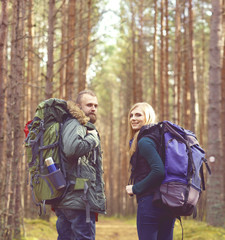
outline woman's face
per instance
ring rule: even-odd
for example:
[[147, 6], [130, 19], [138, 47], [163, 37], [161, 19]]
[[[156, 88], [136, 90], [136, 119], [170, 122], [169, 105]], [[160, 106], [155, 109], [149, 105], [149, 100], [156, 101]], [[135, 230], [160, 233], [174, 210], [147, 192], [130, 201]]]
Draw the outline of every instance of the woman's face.
[[137, 107], [131, 111], [130, 116], [130, 122], [131, 128], [135, 131], [137, 131], [145, 124], [146, 120], [145, 115], [143, 111], [140, 107]]

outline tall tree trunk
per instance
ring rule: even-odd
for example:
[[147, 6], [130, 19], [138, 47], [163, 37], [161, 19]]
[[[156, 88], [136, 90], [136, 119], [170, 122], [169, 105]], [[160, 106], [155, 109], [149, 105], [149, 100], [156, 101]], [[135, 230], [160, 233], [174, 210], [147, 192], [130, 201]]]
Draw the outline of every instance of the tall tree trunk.
[[67, 45], [64, 43], [67, 35], [67, 24], [66, 24], [68, 20], [67, 19], [67, 6], [64, 1], [64, 3], [62, 7], [62, 11], [61, 32], [61, 41], [60, 58], [61, 65], [60, 68], [60, 79], [59, 94], [59, 98], [65, 98], [65, 93], [66, 85], [65, 81], [66, 75], [66, 63], [65, 65], [66, 59], [65, 61], [66, 55], [66, 47], [68, 44], [67, 42]]
[[119, 106], [120, 112], [119, 110], [120, 116], [120, 120], [121, 118], [119, 129], [119, 140], [120, 138], [119, 151], [120, 166], [119, 170], [120, 174], [119, 179], [120, 179], [119, 184], [120, 187], [121, 185], [120, 192], [120, 203], [119, 207], [120, 207], [119, 211], [121, 215], [126, 215], [127, 199], [127, 195], [125, 191], [124, 190], [124, 186], [126, 186], [128, 182], [128, 170], [129, 162], [128, 164], [127, 145], [127, 137], [126, 139], [127, 133], [127, 115], [128, 115], [127, 111], [129, 107], [128, 106], [124, 107], [125, 104], [127, 103], [125, 99], [126, 99], [126, 93], [120, 89], [120, 95], [119, 93], [120, 99], [120, 108]]
[[160, 99], [159, 103], [160, 101], [160, 121], [164, 120], [165, 114], [164, 104], [165, 84], [164, 86], [165, 80], [165, 72], [164, 63], [165, 63], [164, 56], [164, 25], [164, 0], [161, 0], [161, 33], [160, 37], [161, 42], [160, 49], [160, 59], [161, 57], [160, 64], [160, 88], [159, 93]]
[[169, 24], [168, 7], [168, 0], [166, 0], [165, 3], [165, 11], [166, 29], [165, 46], [165, 98], [165, 108], [164, 119], [169, 119]]
[[174, 79], [173, 98], [173, 114], [174, 112], [173, 121], [178, 124], [180, 124], [180, 112], [181, 106], [180, 108], [181, 94], [181, 83], [180, 79], [181, 71], [181, 47], [180, 45], [181, 39], [180, 12], [180, 1], [178, 0], [176, 0], [176, 18], [175, 25], [176, 23], [175, 36], [175, 45], [174, 68]]
[[48, 52], [47, 69], [46, 84], [45, 91], [45, 95], [46, 99], [51, 98], [53, 94], [53, 75], [54, 57], [54, 53], [53, 55], [54, 49], [54, 34], [55, 16], [55, 0], [49, 0], [49, 4], [48, 21], [48, 42], [47, 46]]
[[[25, 89], [26, 91], [25, 95], [26, 99], [25, 101], [27, 105], [27, 109], [35, 109], [35, 106], [34, 106], [30, 104], [34, 102], [35, 95], [34, 94], [34, 88], [32, 83], [34, 78], [34, 56], [33, 51], [34, 53], [33, 44], [33, 35], [32, 31], [33, 27], [32, 16], [33, 0], [30, 0], [28, 3], [28, 21], [27, 25], [28, 31], [27, 46], [28, 44], [27, 54], [28, 58], [27, 63], [27, 84]], [[32, 112], [31, 111], [27, 111], [26, 116], [27, 117], [25, 117], [27, 121], [31, 119], [32, 115], [31, 116]]]
[[[14, 149], [13, 146], [14, 140], [13, 136], [14, 132], [14, 113], [15, 105], [14, 100], [15, 88], [18, 86], [15, 86], [16, 82], [15, 76], [16, 66], [16, 41], [17, 15], [19, 8], [16, 0], [13, 3], [13, 14], [12, 16], [13, 22], [11, 30], [11, 54], [10, 71], [10, 75], [8, 83], [7, 94], [7, 126], [8, 131], [7, 138], [7, 155], [6, 178], [7, 176], [5, 191], [6, 202], [5, 203], [5, 224], [4, 228], [5, 234], [4, 239], [8, 240], [12, 239], [14, 226], [13, 221], [14, 209], [15, 185], [15, 172], [12, 171], [13, 167], [13, 161], [14, 163], [13, 154]], [[16, 165], [15, 168], [17, 170]]]
[[[223, 6], [222, 4], [223, 13], [222, 22], [222, 26], [223, 40], [224, 38], [223, 45], [223, 52], [221, 76], [221, 94], [222, 92], [221, 101], [221, 123], [225, 123], [225, 0], [223, 0]], [[223, 126], [222, 129], [222, 151], [223, 149], [222, 155], [222, 159], [224, 159], [223, 164], [223, 171], [225, 171], [225, 129]], [[225, 202], [225, 186], [223, 191], [224, 197], [224, 204]], [[223, 182], [225, 183], [225, 176], [224, 174], [224, 178]]]
[[207, 192], [207, 222], [212, 225], [217, 226], [223, 226], [225, 217], [224, 206], [224, 185], [223, 178], [224, 180], [223, 164], [223, 160], [221, 154], [221, 124], [220, 120], [221, 108], [221, 85], [220, 46], [219, 48], [221, 21], [221, 11], [220, 0], [212, 0], [212, 14], [211, 21], [210, 44], [210, 52], [209, 59], [210, 63], [209, 76], [209, 97], [208, 120], [208, 156], [210, 163], [212, 174], [209, 179], [208, 183]]
[[15, 207], [14, 226], [15, 224], [14, 231], [14, 238], [18, 240], [21, 236], [21, 223], [23, 222], [22, 193], [22, 178], [21, 171], [22, 167], [23, 151], [22, 147], [23, 143], [23, 125], [22, 121], [24, 118], [23, 112], [21, 111], [24, 101], [24, 85], [25, 81], [24, 74], [24, 54], [25, 56], [24, 47], [25, 38], [24, 31], [25, 33], [26, 5], [26, 0], [17, 0], [19, 5], [18, 22], [18, 26], [16, 34], [18, 41], [18, 45], [16, 53], [17, 53], [17, 72], [16, 76], [18, 84], [18, 86], [16, 89], [16, 94], [14, 95], [15, 103], [15, 108], [14, 115], [15, 113], [14, 124], [14, 161], [17, 168], [15, 179], [16, 183], [15, 194]]
[[14, 84], [13, 93], [13, 101], [14, 105], [13, 108], [14, 112], [13, 117], [13, 129], [14, 127], [13, 134], [13, 160], [12, 183], [12, 189], [14, 192], [13, 203], [14, 211], [13, 209], [14, 214], [13, 218], [14, 222], [14, 238], [17, 239], [20, 237], [21, 217], [22, 213], [21, 204], [21, 177], [20, 170], [21, 172], [22, 149], [22, 141], [23, 143], [22, 134], [23, 134], [21, 120], [23, 116], [21, 110], [21, 104], [23, 95], [24, 71], [24, 41], [25, 37], [24, 36], [25, 4], [24, 0], [17, 0], [17, 13], [15, 29], [15, 59], [11, 60], [14, 61], [15, 65], [13, 64], [14, 68], [12, 71], [12, 79]]
[[109, 115], [107, 116], [110, 116], [108, 120], [109, 124], [109, 163], [110, 180], [109, 183], [110, 184], [109, 188], [109, 192], [111, 200], [111, 207], [110, 205], [111, 213], [112, 215], [116, 214], [115, 209], [116, 202], [115, 204], [116, 199], [115, 196], [116, 191], [115, 190], [116, 184], [117, 179], [114, 178], [115, 174], [115, 168], [114, 164], [115, 162], [113, 150], [114, 143], [114, 139], [113, 122], [113, 103], [112, 92], [109, 94], [111, 95], [109, 104]]
[[84, 6], [85, 2], [81, 1], [80, 0], [79, 18], [79, 63], [78, 86], [78, 91], [81, 91], [85, 89], [85, 84], [83, 72], [84, 60], [84, 36], [85, 34], [83, 30], [84, 24]]
[[[5, 93], [6, 71], [6, 61], [5, 57], [6, 49], [6, 44], [8, 25], [8, 2], [7, 0], [3, 0], [1, 5], [0, 26], [0, 107], [0, 158], [0, 162], [1, 166], [0, 171], [0, 179], [3, 184], [5, 174], [4, 175], [5, 165], [4, 161], [5, 157], [4, 146], [5, 148], [4, 139], [4, 130], [5, 128], [3, 127], [5, 122]], [[2, 183], [0, 186], [0, 192], [1, 196], [4, 196], [4, 191], [3, 185]], [[4, 202], [5, 198], [3, 197], [1, 202], [0, 205], [0, 209], [4, 209]], [[4, 219], [4, 215], [2, 211], [0, 214], [0, 222], [3, 223]], [[2, 236], [3, 226], [3, 224], [0, 224], [0, 236]]]
[[85, 34], [86, 38], [85, 40], [86, 44], [85, 49], [85, 53], [84, 70], [83, 76], [84, 80], [84, 84], [85, 84], [84, 88], [87, 88], [87, 72], [89, 65], [89, 57], [90, 45], [90, 41], [91, 25], [91, 16], [92, 10], [91, 12], [92, 8], [92, 0], [88, 0], [88, 12], [87, 29], [87, 34]]
[[3, 142], [4, 137], [3, 132], [4, 112], [5, 92], [5, 84], [4, 86], [6, 75], [6, 65], [5, 61], [6, 47], [7, 31], [8, 27], [8, 8], [7, 10], [8, 4], [8, 0], [3, 0], [1, 6], [1, 10], [0, 21], [1, 19], [0, 26], [0, 107], [1, 105], [0, 110], [0, 162], [2, 162], [3, 150], [3, 146], [4, 140]]
[[137, 99], [135, 99], [139, 102], [142, 102], [143, 94], [142, 86], [143, 84], [143, 48], [143, 0], [140, 0], [138, 4], [139, 25], [138, 46], [138, 79], [137, 79], [138, 81], [136, 85], [137, 91]]
[[188, 55], [189, 47], [187, 39], [188, 38], [187, 29], [187, 18], [184, 13], [186, 9], [185, 10], [185, 5], [183, 10], [184, 20], [184, 38], [183, 36], [184, 42], [184, 52], [183, 56], [184, 66], [184, 82], [183, 101], [183, 117], [184, 127], [188, 129], [190, 129], [190, 119], [191, 115], [190, 110], [190, 84], [189, 73], [190, 75], [188, 60]]
[[[199, 123], [197, 127], [198, 131], [199, 141], [200, 145], [204, 148], [206, 148], [207, 134], [206, 114], [206, 107], [207, 98], [208, 98], [206, 89], [207, 87], [208, 82], [207, 75], [208, 77], [208, 72], [206, 68], [206, 55], [205, 57], [206, 49], [206, 39], [205, 28], [202, 28], [200, 35], [201, 35], [200, 42], [201, 40], [201, 48], [198, 49], [198, 53], [196, 53], [197, 58], [196, 59], [197, 65], [196, 72], [198, 73], [197, 80], [198, 101], [199, 103]], [[206, 193], [207, 192], [203, 193], [198, 204], [198, 210], [197, 208], [198, 215], [198, 219], [204, 222], [206, 214], [205, 208], [206, 210]], [[201, 19], [205, 19], [204, 4], [205, 3], [200, 3], [202, 4], [201, 9]]]
[[132, 84], [133, 94], [132, 92], [133, 99], [133, 103], [137, 102], [137, 97], [136, 80], [137, 75], [136, 70], [136, 36], [135, 31], [136, 33], [135, 23], [135, 19], [134, 4], [132, 0], [130, 0], [131, 15], [132, 19], [131, 23], [132, 39]]
[[11, 182], [12, 176], [12, 169], [13, 153], [12, 155], [13, 149], [13, 136], [12, 138], [13, 130], [13, 121], [12, 117], [13, 115], [12, 100], [13, 100], [12, 95], [12, 83], [11, 78], [8, 83], [9, 88], [7, 90], [7, 117], [6, 126], [7, 130], [6, 141], [7, 148], [6, 149], [5, 170], [5, 172], [3, 180], [3, 184], [4, 194], [2, 199], [4, 204], [3, 211], [3, 217], [2, 231], [1, 235], [3, 239], [10, 240], [11, 240], [12, 236], [12, 230], [13, 228], [12, 223], [13, 223], [11, 214], [10, 210], [11, 208], [10, 204], [12, 197], [11, 195], [12, 191], [12, 180]]
[[68, 6], [68, 22], [67, 31], [68, 37], [67, 50], [67, 54], [66, 73], [66, 98], [69, 99], [73, 99], [75, 94], [74, 91], [75, 91], [74, 87], [75, 73], [75, 36], [76, 16], [76, 0], [70, 0]]
[[157, 0], [154, 0], [154, 8], [155, 12], [154, 17], [154, 39], [153, 56], [153, 82], [152, 97], [152, 101], [154, 109], [158, 112], [158, 108], [157, 99], [158, 99], [157, 92], [158, 86], [157, 88], [158, 70], [158, 47], [157, 34], [157, 30], [158, 22], [157, 24], [158, 11]]
[[[5, 57], [6, 51], [6, 41], [7, 37], [8, 21], [8, 8], [7, 10], [8, 4], [8, 0], [3, 0], [2, 3], [1, 7], [2, 12], [0, 18], [1, 19], [0, 26], [0, 107], [0, 156], [0, 163], [4, 162], [3, 161], [3, 157], [4, 137], [4, 130], [3, 126], [4, 122], [4, 112], [5, 106], [4, 108], [5, 102], [5, 92], [6, 72], [6, 61]], [[0, 172], [1, 174], [2, 169], [1, 167]], [[0, 188], [1, 189], [1, 185]], [[1, 194], [1, 190], [0, 191]]]
[[[107, 212], [110, 216], [112, 213], [111, 209], [112, 203], [112, 199], [110, 189], [111, 188], [110, 183], [111, 185], [110, 178], [111, 172], [110, 165], [110, 161], [106, 161], [104, 165], [104, 174], [105, 188], [106, 192], [107, 206], [108, 204], [107, 211]], [[104, 150], [104, 159], [110, 159], [110, 155], [109, 148], [110, 148], [109, 143], [109, 134], [103, 134], [103, 136], [101, 136], [102, 147]], [[109, 125], [107, 125], [104, 130], [104, 131], [109, 132]], [[108, 119], [103, 118], [102, 121], [107, 121]]]
[[[205, 103], [207, 100], [206, 95], [207, 97], [206, 91], [206, 87], [207, 83], [206, 81], [208, 73], [206, 70], [206, 58], [205, 56], [206, 48], [205, 29], [206, 28], [202, 28], [201, 36], [201, 46], [199, 54], [202, 53], [201, 56], [200, 61], [202, 62], [198, 65], [202, 67], [198, 69], [199, 77], [197, 77], [201, 80], [198, 80], [199, 84], [197, 87], [198, 94], [199, 110], [199, 141], [201, 145], [205, 146], [206, 144], [206, 139], [204, 138], [207, 127], [205, 126], [207, 125], [206, 120], [206, 108]], [[201, 16], [203, 20], [205, 18], [205, 14], [203, 10], [203, 6], [202, 5], [201, 12]], [[205, 4], [203, 3], [202, 3], [203, 5]]]
[[16, 239], [20, 238], [21, 215], [21, 183], [19, 163], [22, 158], [22, 142], [21, 135], [22, 131], [21, 120], [21, 97], [23, 96], [22, 85], [24, 78], [23, 68], [24, 54], [24, 13], [25, 5], [23, 0], [15, 0], [13, 7], [13, 18], [15, 22], [12, 26], [12, 33], [11, 56], [11, 64], [10, 83], [9, 81], [10, 88], [7, 95], [8, 99], [8, 103], [10, 107], [7, 111], [8, 115], [8, 119], [7, 124], [11, 124], [8, 129], [7, 140], [7, 163], [7, 167], [6, 202], [6, 207], [8, 215], [5, 220], [7, 220], [7, 230], [7, 234], [3, 239], [11, 239], [13, 234]]
[[191, 107], [190, 106], [191, 114], [191, 122], [190, 131], [191, 129], [194, 133], [195, 132], [196, 124], [196, 104], [197, 106], [196, 99], [197, 101], [196, 94], [196, 81], [194, 73], [194, 59], [193, 34], [193, 15], [192, 4], [192, 0], [189, 0], [189, 4], [188, 8], [189, 14], [189, 25], [188, 23], [189, 29], [188, 27], [189, 33], [188, 43], [189, 63], [189, 71], [190, 89]]

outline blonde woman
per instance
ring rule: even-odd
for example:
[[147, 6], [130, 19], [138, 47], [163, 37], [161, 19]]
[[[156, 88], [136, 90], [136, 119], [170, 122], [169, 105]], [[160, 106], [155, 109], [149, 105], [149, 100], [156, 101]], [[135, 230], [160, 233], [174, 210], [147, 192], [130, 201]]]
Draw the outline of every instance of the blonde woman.
[[131, 196], [136, 195], [138, 205], [137, 212], [137, 228], [139, 240], [173, 240], [173, 231], [175, 219], [167, 209], [157, 207], [152, 203], [154, 193], [161, 183], [164, 177], [164, 166], [159, 154], [160, 142], [160, 136], [158, 128], [154, 127], [156, 117], [153, 108], [148, 103], [142, 102], [141, 103], [137, 103], [132, 106], [129, 112], [128, 119], [128, 127], [129, 147], [131, 170], [130, 185], [125, 186], [127, 193]]

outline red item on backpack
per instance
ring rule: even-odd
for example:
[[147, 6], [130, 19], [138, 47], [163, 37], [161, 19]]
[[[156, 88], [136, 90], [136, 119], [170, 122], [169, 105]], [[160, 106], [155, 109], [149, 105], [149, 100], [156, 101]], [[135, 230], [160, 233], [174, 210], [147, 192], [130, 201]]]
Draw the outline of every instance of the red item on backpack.
[[26, 137], [27, 137], [29, 132], [28, 125], [33, 121], [31, 120], [27, 122], [24, 128], [24, 132]]

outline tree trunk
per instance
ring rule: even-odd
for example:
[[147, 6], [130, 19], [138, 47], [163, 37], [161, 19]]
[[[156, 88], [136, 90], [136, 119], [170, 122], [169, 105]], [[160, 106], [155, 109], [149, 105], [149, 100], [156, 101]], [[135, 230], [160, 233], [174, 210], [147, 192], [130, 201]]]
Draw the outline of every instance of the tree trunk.
[[[205, 28], [202, 28], [201, 33], [200, 32], [201, 37], [199, 40], [201, 43], [201, 48], [197, 49], [198, 51], [195, 55], [200, 57], [196, 58], [196, 63], [197, 69], [196, 67], [197, 77], [197, 85], [199, 108], [199, 123], [197, 127], [198, 131], [198, 139], [201, 146], [206, 149], [207, 134], [206, 134], [208, 130], [206, 120], [206, 112], [207, 104], [206, 106], [207, 98], [208, 98], [206, 88], [207, 88], [208, 80], [207, 81], [208, 71], [206, 65], [206, 39]], [[198, 214], [198, 220], [204, 221], [206, 218], [206, 192], [204, 192], [201, 196], [200, 201], [199, 201], [197, 210]], [[205, 15], [203, 5], [204, 7], [204, 3], [200, 3], [202, 4], [201, 9], [201, 18], [205, 20]], [[206, 174], [206, 170], [205, 168], [205, 172]]]
[[165, 90], [164, 86], [165, 82], [165, 70], [164, 66], [165, 62], [164, 57], [164, 33], [163, 35], [164, 29], [164, 0], [161, 0], [161, 32], [160, 39], [161, 43], [160, 48], [160, 59], [161, 57], [160, 64], [160, 88], [159, 92], [160, 100], [160, 115], [159, 113], [160, 118], [159, 120], [161, 121], [165, 119], [164, 99]]
[[7, 119], [6, 126], [7, 130], [6, 141], [7, 148], [6, 149], [5, 170], [5, 174], [3, 176], [3, 187], [4, 191], [3, 200], [4, 206], [3, 217], [2, 232], [1, 234], [2, 238], [7, 240], [11, 240], [12, 236], [13, 227], [12, 223], [13, 223], [11, 214], [13, 214], [8, 210], [12, 209], [10, 207], [10, 202], [12, 198], [11, 194], [12, 192], [12, 169], [13, 153], [12, 155], [13, 149], [13, 136], [12, 138], [13, 130], [13, 121], [12, 117], [13, 113], [12, 102], [12, 83], [11, 79], [8, 83], [9, 88], [7, 90]]
[[76, 17], [76, 0], [70, 0], [68, 6], [68, 22], [67, 31], [68, 37], [67, 50], [67, 54], [66, 73], [66, 98], [69, 99], [73, 99], [75, 94], [74, 91], [75, 91], [74, 87], [75, 73], [75, 37]]
[[[4, 145], [5, 147], [4, 140], [4, 127], [5, 111], [5, 92], [6, 72], [6, 61], [5, 57], [6, 51], [6, 41], [7, 37], [8, 21], [8, 8], [7, 10], [8, 4], [8, 0], [3, 0], [2, 3], [1, 7], [2, 12], [0, 18], [1, 18], [0, 27], [0, 107], [0, 157], [0, 162], [2, 165], [4, 160]], [[3, 165], [0, 169], [0, 176], [3, 176]], [[2, 185], [0, 185], [0, 193], [2, 196]], [[3, 209], [3, 205], [2, 207], [3, 201], [2, 203], [1, 201], [0, 208]], [[2, 218], [1, 216], [0, 214], [0, 218]], [[0, 229], [1, 231], [1, 227], [0, 225]]]
[[48, 42], [47, 46], [48, 52], [47, 69], [46, 84], [45, 91], [45, 95], [46, 99], [51, 98], [53, 94], [53, 75], [54, 57], [54, 53], [53, 55], [54, 47], [54, 34], [55, 16], [55, 0], [49, 0], [49, 4], [48, 23]]
[[165, 103], [165, 108], [164, 119], [169, 119], [169, 85], [169, 24], [168, 7], [168, 0], [165, 1], [165, 6], [166, 10], [165, 10], [166, 28], [165, 46], [165, 97], [164, 95]]
[[186, 24], [187, 18], [184, 13], [185, 11], [185, 5], [184, 7], [183, 13], [184, 15], [184, 38], [183, 36], [184, 42], [184, 51], [183, 55], [184, 67], [184, 82], [183, 101], [183, 117], [184, 127], [188, 129], [190, 129], [190, 120], [191, 116], [190, 109], [190, 86], [189, 73], [190, 75], [188, 60], [188, 55], [189, 47], [187, 39], [188, 38], [187, 29], [187, 22]]
[[128, 107], [124, 108], [125, 101], [126, 97], [126, 93], [120, 90], [120, 120], [121, 118], [119, 129], [119, 137], [120, 141], [119, 148], [119, 152], [120, 166], [119, 171], [120, 173], [119, 178], [120, 194], [120, 207], [119, 211], [121, 215], [126, 215], [127, 210], [126, 208], [128, 204], [127, 203], [127, 195], [125, 191], [124, 190], [125, 187], [128, 183], [128, 166], [129, 166], [127, 150], [127, 137], [126, 139], [127, 133], [127, 123]]
[[8, 126], [7, 139], [7, 166], [5, 196], [5, 205], [6, 211], [5, 224], [5, 234], [4, 239], [11, 239], [13, 234], [16, 239], [20, 238], [21, 216], [22, 215], [21, 208], [21, 183], [19, 163], [22, 158], [22, 142], [21, 135], [22, 131], [21, 120], [21, 97], [23, 96], [22, 85], [24, 78], [24, 31], [24, 15], [25, 5], [23, 0], [18, 0], [14, 2], [13, 9], [13, 20], [15, 21], [12, 26], [11, 56], [11, 66], [9, 86], [7, 96], [8, 106], [9, 106], [7, 110], [8, 118], [7, 122]]
[[[223, 11], [222, 23], [222, 27], [223, 39], [224, 39], [223, 44], [223, 52], [221, 76], [221, 94], [222, 92], [221, 101], [221, 123], [225, 123], [225, 15]], [[223, 126], [222, 129], [222, 148], [223, 150], [222, 155], [222, 159], [224, 159], [223, 164], [223, 171], [225, 171], [225, 129]], [[225, 186], [223, 191], [224, 197], [224, 205], [225, 203]], [[222, 9], [225, 10], [225, 1], [223, 1], [223, 4]], [[223, 182], [225, 183], [225, 176], [224, 174], [224, 178]]]
[[[12, 169], [14, 169], [13, 163], [14, 161], [13, 154], [14, 148], [13, 150], [14, 140], [13, 136], [14, 130], [14, 112], [15, 106], [14, 99], [16, 79], [15, 80], [16, 70], [16, 39], [17, 17], [17, 12], [19, 12], [19, 8], [17, 2], [18, 1], [14, 1], [13, 6], [13, 17], [12, 15], [13, 22], [11, 30], [11, 54], [10, 71], [10, 75], [8, 83], [9, 88], [7, 88], [7, 125], [8, 123], [7, 130], [8, 131], [7, 138], [7, 159], [6, 170], [5, 189], [5, 220], [4, 233], [5, 231], [4, 239], [8, 240], [12, 239], [14, 226], [13, 222], [14, 208], [15, 186], [13, 185], [15, 182], [15, 170], [13, 173]], [[17, 170], [16, 165], [15, 168]]]
[[174, 78], [173, 97], [173, 114], [174, 112], [173, 121], [175, 123], [180, 124], [180, 112], [181, 106], [180, 108], [181, 94], [181, 83], [180, 79], [181, 71], [181, 47], [180, 45], [181, 39], [180, 12], [180, 1], [178, 0], [176, 0], [176, 18], [175, 25], [176, 23], [175, 36], [175, 45], [174, 68]]
[[13, 111], [13, 129], [14, 127], [13, 134], [13, 159], [12, 164], [13, 162], [12, 181], [12, 191], [14, 192], [13, 197], [13, 204], [14, 210], [12, 207], [14, 214], [13, 213], [14, 227], [14, 238], [17, 239], [20, 237], [21, 217], [22, 213], [21, 204], [21, 173], [20, 175], [21, 168], [22, 150], [23, 134], [22, 130], [21, 117], [22, 119], [21, 105], [23, 93], [24, 73], [24, 32], [25, 10], [25, 4], [24, 0], [17, 0], [17, 13], [15, 29], [15, 59], [12, 59], [12, 61], [15, 61], [14, 69], [12, 69], [12, 79], [14, 88], [13, 89], [13, 104], [14, 102]]
[[107, 116], [110, 116], [108, 120], [109, 124], [109, 172], [110, 176], [109, 187], [109, 193], [111, 200], [110, 211], [111, 209], [111, 215], [112, 215], [116, 214], [115, 209], [116, 211], [115, 207], [116, 203], [115, 203], [117, 199], [115, 197], [115, 192], [116, 194], [115, 188], [117, 184], [116, 183], [117, 179], [115, 179], [115, 162], [113, 150], [114, 146], [114, 138], [113, 115], [113, 102], [112, 93], [111, 91], [111, 96], [109, 101], [109, 115]]
[[66, 75], [66, 63], [65, 65], [66, 59], [66, 47], [68, 44], [67, 45], [64, 43], [67, 35], [67, 24], [66, 24], [68, 20], [67, 19], [67, 10], [66, 6], [68, 6], [64, 3], [62, 7], [62, 11], [61, 32], [61, 41], [60, 58], [61, 65], [60, 68], [60, 74], [59, 72], [60, 77], [59, 84], [60, 84], [59, 89], [59, 97], [60, 99], [65, 98], [66, 80], [65, 81]]
[[217, 226], [223, 226], [225, 217], [224, 206], [224, 192], [223, 161], [221, 154], [221, 126], [220, 118], [221, 110], [221, 84], [220, 47], [219, 47], [221, 23], [221, 11], [220, 0], [212, 0], [212, 13], [211, 22], [210, 43], [209, 62], [210, 60], [209, 79], [209, 97], [208, 120], [208, 158], [210, 162], [210, 166], [212, 171], [212, 175], [210, 177], [208, 182], [207, 193], [207, 222], [212, 225]]
[[[27, 63], [27, 83], [25, 89], [26, 93], [25, 94], [25, 102], [27, 106], [27, 109], [32, 109], [35, 107], [34, 106], [30, 104], [33, 103], [36, 96], [34, 94], [34, 88], [32, 83], [34, 80], [34, 56], [33, 51], [34, 53], [33, 44], [33, 35], [32, 31], [33, 27], [32, 16], [33, 0], [30, 0], [28, 3], [28, 21], [27, 25], [28, 31], [27, 46], [28, 44], [27, 55], [28, 58]], [[32, 115], [31, 111], [27, 110], [25, 118], [27, 121], [31, 119]]]
[[196, 82], [194, 72], [194, 59], [193, 34], [193, 15], [192, 4], [192, 0], [189, 0], [189, 4], [188, 8], [189, 14], [189, 22], [188, 27], [189, 25], [188, 31], [189, 29], [188, 48], [189, 58], [188, 63], [189, 61], [188, 67], [189, 65], [189, 72], [190, 90], [190, 94], [191, 104], [190, 108], [191, 114], [191, 120], [190, 131], [191, 129], [194, 133], [196, 130], [196, 104], [197, 106], [196, 99], [197, 101], [196, 94]]
[[85, 49], [85, 57], [83, 74], [84, 82], [85, 85], [84, 88], [87, 88], [87, 72], [89, 65], [89, 58], [90, 42], [91, 25], [91, 24], [92, 2], [92, 0], [88, 0], [88, 12], [87, 29], [87, 34], [85, 34], [86, 38], [85, 39], [86, 44]]
[[157, 37], [157, 29], [158, 24], [157, 23], [158, 11], [157, 0], [154, 0], [154, 8], [155, 12], [154, 17], [154, 39], [153, 56], [153, 84], [152, 97], [152, 101], [153, 107], [157, 113], [158, 111], [158, 104], [157, 98], [158, 100], [157, 92], [158, 86], [157, 88], [158, 70], [158, 47], [157, 42], [158, 44]]
[[83, 67], [85, 59], [84, 52], [84, 37], [85, 33], [84, 33], [83, 29], [85, 25], [84, 24], [84, 6], [85, 2], [81, 1], [80, 0], [79, 18], [79, 63], [78, 86], [78, 90], [79, 92], [85, 89], [85, 84], [83, 72]]
[[136, 44], [135, 23], [135, 15], [134, 8], [132, 0], [130, 0], [130, 4], [132, 19], [131, 25], [132, 37], [132, 88], [133, 92], [132, 97], [133, 95], [133, 103], [137, 102], [137, 98], [136, 81], [136, 75], [137, 77], [136, 70]]
[[[201, 56], [200, 61], [202, 61], [198, 64], [196, 65], [199, 65], [199, 69], [196, 71], [199, 73], [198, 80], [199, 84], [197, 86], [198, 95], [199, 109], [199, 126], [198, 124], [199, 132], [199, 141], [201, 145], [206, 146], [206, 139], [204, 138], [206, 130], [207, 130], [206, 115], [206, 108], [205, 103], [207, 99], [207, 93], [206, 89], [207, 83], [206, 81], [208, 73], [206, 70], [206, 58], [204, 53], [206, 52], [206, 45], [205, 32], [205, 28], [202, 28], [201, 36], [201, 46], [200, 51], [198, 54], [202, 53]], [[203, 9], [203, 5], [201, 11], [202, 20], [203, 19], [205, 18]], [[200, 67], [201, 65], [201, 69]]]
[[138, 77], [137, 79], [138, 81], [136, 85], [137, 91], [137, 97], [136, 101], [138, 102], [142, 102], [143, 94], [142, 86], [143, 84], [143, 48], [143, 0], [140, 0], [138, 4], [139, 23], [139, 27], [138, 44]]

